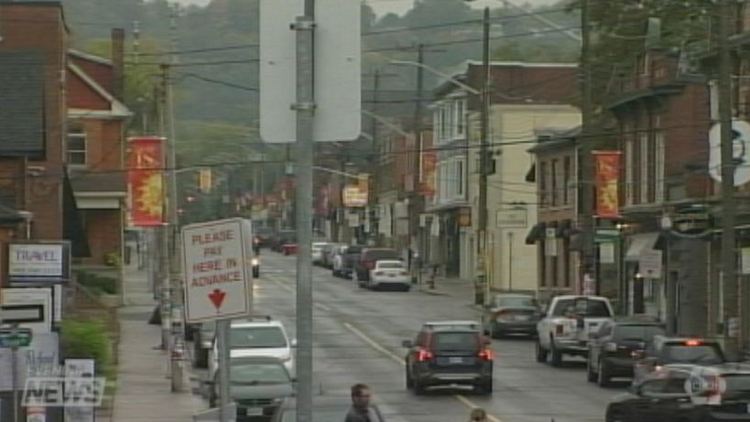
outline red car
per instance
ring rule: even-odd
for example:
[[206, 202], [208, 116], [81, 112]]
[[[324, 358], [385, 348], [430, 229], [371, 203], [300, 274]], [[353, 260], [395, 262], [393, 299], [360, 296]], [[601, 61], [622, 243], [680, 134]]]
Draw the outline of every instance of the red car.
[[293, 255], [297, 253], [297, 244], [295, 243], [286, 243], [288, 244], [283, 244], [281, 248], [283, 254], [286, 255]]

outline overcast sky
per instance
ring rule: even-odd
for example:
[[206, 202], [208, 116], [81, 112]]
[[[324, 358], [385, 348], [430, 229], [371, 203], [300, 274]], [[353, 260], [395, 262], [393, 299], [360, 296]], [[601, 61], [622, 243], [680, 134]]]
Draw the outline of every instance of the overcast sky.
[[[414, 0], [366, 0], [379, 16], [391, 12], [401, 14], [409, 10], [413, 4]], [[497, 7], [502, 5], [502, 0], [476, 0], [471, 4], [475, 7], [480, 8], [486, 6], [493, 6]], [[535, 6], [553, 4], [559, 0], [516, 0], [515, 4], [529, 3]], [[210, 0], [176, 0], [183, 4], [191, 4], [204, 5], [210, 2]]]

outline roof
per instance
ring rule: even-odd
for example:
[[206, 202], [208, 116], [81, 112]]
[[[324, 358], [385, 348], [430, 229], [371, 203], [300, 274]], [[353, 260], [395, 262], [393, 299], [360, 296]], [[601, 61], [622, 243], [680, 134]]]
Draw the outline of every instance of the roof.
[[70, 32], [70, 29], [67, 24], [65, 17], [65, 10], [62, 4], [62, 1], [56, 0], [0, 0], [0, 5], [5, 6], [12, 6], [35, 7], [56, 7], [60, 9], [61, 19], [66, 32]]
[[482, 327], [481, 323], [477, 321], [463, 320], [457, 320], [453, 321], [439, 321], [425, 322], [422, 327], [424, 329], [436, 329], [457, 330], [455, 329], [464, 330], [480, 330]]
[[111, 66], [113, 65], [112, 61], [108, 59], [74, 49], [68, 49], [68, 54], [69, 54], [83, 60], [85, 60], [104, 65]]
[[0, 52], [0, 128], [0, 155], [13, 156], [41, 156], [45, 150], [45, 132], [46, 134], [44, 107], [45, 90], [44, 77], [45, 68], [43, 55], [40, 51], [25, 50], [26, 51]]
[[127, 188], [123, 172], [92, 172], [78, 173], [74, 170], [71, 170], [71, 182], [75, 193], [84, 193], [127, 192]]
[[537, 138], [537, 144], [527, 150], [529, 153], [536, 153], [562, 147], [574, 145], [576, 139], [581, 133], [581, 126], [579, 126], [566, 130], [556, 130], [541, 132]]
[[[101, 111], [109, 117], [125, 118], [134, 115], [123, 103], [118, 100], [91, 77], [82, 69], [78, 66], [71, 62], [68, 63], [69, 70], [100, 96], [110, 103], [110, 111]], [[81, 114], [81, 110], [70, 109], [68, 114], [74, 117], [81, 115], [80, 117], [95, 116], [103, 113], [93, 113], [90, 111], [85, 111]]]
[[0, 202], [0, 224], [15, 224], [23, 221], [24, 219], [21, 213], [16, 209], [12, 206], [1, 201]]

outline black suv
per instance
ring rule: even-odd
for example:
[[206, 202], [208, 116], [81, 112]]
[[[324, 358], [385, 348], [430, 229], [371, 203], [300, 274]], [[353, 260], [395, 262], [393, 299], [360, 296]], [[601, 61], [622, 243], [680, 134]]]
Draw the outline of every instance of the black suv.
[[596, 332], [591, 334], [588, 346], [587, 371], [587, 378], [589, 382], [596, 382], [601, 386], [607, 386], [613, 377], [633, 377], [633, 368], [635, 360], [645, 349], [655, 336], [664, 334], [664, 327], [659, 321], [649, 321], [626, 319], [614, 321], [605, 321]]
[[668, 364], [688, 364], [705, 366], [722, 364], [728, 362], [719, 343], [714, 340], [691, 338], [682, 338], [659, 336], [655, 336], [653, 341], [649, 344], [644, 352], [637, 354], [637, 360], [634, 366], [634, 383], [638, 383], [649, 374]]
[[388, 248], [363, 248], [358, 260], [354, 265], [355, 275], [360, 287], [365, 287], [364, 282], [369, 281], [370, 275], [370, 271], [374, 269], [377, 261], [380, 260], [401, 260], [401, 257], [396, 250]]
[[457, 384], [471, 385], [485, 394], [490, 394], [493, 389], [493, 365], [494, 353], [489, 347], [490, 341], [483, 335], [481, 323], [468, 323], [464, 321], [426, 322], [414, 341], [407, 340], [402, 343], [409, 350], [405, 358], [406, 386], [417, 394], [423, 394], [428, 387]]

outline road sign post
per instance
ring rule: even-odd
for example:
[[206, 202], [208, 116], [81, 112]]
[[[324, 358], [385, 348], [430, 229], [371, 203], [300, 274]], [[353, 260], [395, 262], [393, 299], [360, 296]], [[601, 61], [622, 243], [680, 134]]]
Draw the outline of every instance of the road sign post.
[[217, 334], [219, 358], [219, 369], [218, 386], [220, 405], [219, 417], [221, 422], [229, 422], [231, 416], [228, 411], [231, 400], [229, 388], [229, 331], [231, 319], [249, 315], [251, 310], [252, 292], [251, 279], [246, 263], [250, 256], [247, 226], [241, 217], [185, 226], [182, 231], [183, 256], [185, 280], [185, 320], [190, 323], [217, 321]]
[[[30, 345], [32, 337], [32, 333], [30, 329], [18, 327], [18, 323], [14, 323], [10, 329], [6, 329], [0, 330], [0, 348], [7, 348], [11, 349], [11, 372], [12, 382], [13, 412], [13, 422], [19, 422], [19, 393], [18, 389], [19, 385], [18, 378], [18, 349], [21, 347], [26, 347]], [[1, 317], [5, 317], [4, 313]]]

